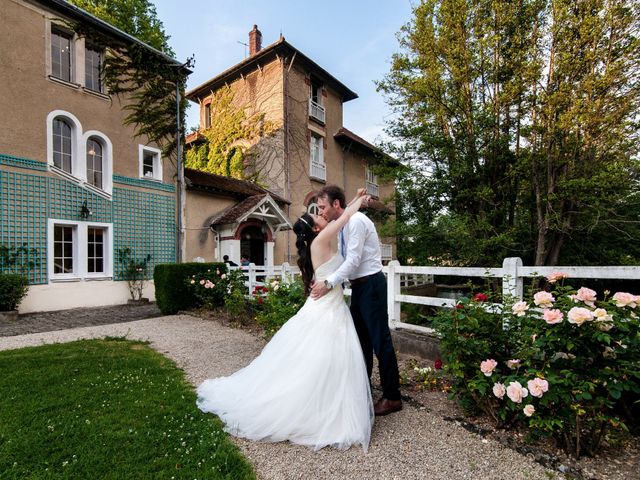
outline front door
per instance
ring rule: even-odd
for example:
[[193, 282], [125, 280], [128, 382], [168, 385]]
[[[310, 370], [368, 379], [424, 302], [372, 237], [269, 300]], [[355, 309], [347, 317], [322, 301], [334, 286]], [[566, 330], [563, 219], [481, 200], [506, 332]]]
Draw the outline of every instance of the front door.
[[265, 261], [265, 243], [264, 234], [260, 228], [256, 226], [249, 226], [242, 230], [240, 247], [241, 253], [241, 257], [245, 258], [252, 264], [263, 266]]

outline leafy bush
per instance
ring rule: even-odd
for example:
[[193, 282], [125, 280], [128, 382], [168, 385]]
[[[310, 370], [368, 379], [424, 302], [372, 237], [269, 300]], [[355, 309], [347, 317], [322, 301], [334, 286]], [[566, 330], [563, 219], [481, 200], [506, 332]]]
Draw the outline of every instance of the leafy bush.
[[198, 300], [200, 306], [210, 309], [222, 306], [225, 302], [225, 298], [231, 293], [230, 282], [231, 278], [225, 269], [215, 268], [211, 268], [204, 272], [198, 273], [185, 280], [188, 284], [190, 289]]
[[0, 273], [0, 311], [7, 311], [16, 310], [21, 301], [28, 291], [28, 279], [22, 275], [10, 273]]
[[555, 274], [549, 278], [548, 291], [539, 291], [524, 301], [507, 301], [504, 308], [496, 313], [487, 312], [485, 300], [461, 302], [456, 309], [442, 314], [435, 321], [449, 372], [454, 378], [453, 393], [466, 407], [472, 402], [502, 425], [517, 423], [527, 425], [535, 435], [551, 435], [568, 452], [578, 457], [584, 453], [592, 455], [608, 434], [627, 430], [633, 422], [632, 407], [640, 400], [640, 330], [636, 310], [640, 297], [622, 292], [610, 296], [606, 291], [599, 300], [595, 291], [585, 288], [576, 290], [554, 283], [565, 275]]
[[148, 266], [151, 259], [151, 254], [138, 258], [134, 257], [131, 248], [127, 247], [118, 250], [117, 255], [118, 262], [123, 266], [123, 277], [127, 282], [132, 300], [138, 300], [142, 299], [143, 291], [148, 274]]
[[205, 274], [209, 270], [219, 270], [222, 272], [227, 272], [227, 266], [223, 263], [182, 263], [180, 264], [160, 264], [155, 266], [154, 273], [154, 278], [156, 302], [159, 309], [165, 314], [173, 314], [179, 311], [197, 307], [201, 304], [201, 300], [197, 296], [187, 281], [194, 275]]
[[270, 337], [276, 333], [291, 317], [295, 315], [305, 302], [304, 289], [301, 279], [297, 279], [290, 283], [281, 282], [276, 280], [271, 281], [264, 287], [256, 287], [253, 293], [254, 301], [257, 311], [256, 320], [264, 329], [266, 336]]
[[224, 301], [225, 309], [231, 314], [241, 319], [246, 316], [249, 310], [249, 305], [245, 297], [247, 287], [245, 285], [245, 278], [243, 272], [238, 269], [234, 270], [231, 270], [228, 275], [228, 293]]

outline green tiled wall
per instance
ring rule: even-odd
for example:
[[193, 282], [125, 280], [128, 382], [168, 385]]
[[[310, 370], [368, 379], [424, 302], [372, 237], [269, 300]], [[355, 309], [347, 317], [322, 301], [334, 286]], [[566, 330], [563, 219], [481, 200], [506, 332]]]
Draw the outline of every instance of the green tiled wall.
[[[151, 277], [155, 264], [175, 261], [175, 235], [176, 231], [174, 195], [136, 190], [123, 187], [114, 187], [111, 201], [93, 193], [65, 179], [0, 169], [0, 244], [19, 246], [24, 243], [37, 250], [36, 267], [30, 274], [31, 284], [47, 284], [47, 224], [49, 218], [83, 221], [80, 213], [85, 200], [92, 213], [89, 221], [113, 224], [114, 256], [120, 248], [131, 247], [134, 257], [142, 257], [151, 254], [149, 274]], [[29, 170], [41, 170], [41, 162], [0, 155], [0, 163]], [[122, 280], [122, 266], [114, 259], [114, 280]], [[157, 190], [176, 190], [172, 185], [156, 183]], [[118, 177], [120, 184], [129, 183], [120, 180], [127, 177]], [[134, 178], [131, 185], [139, 185]]]

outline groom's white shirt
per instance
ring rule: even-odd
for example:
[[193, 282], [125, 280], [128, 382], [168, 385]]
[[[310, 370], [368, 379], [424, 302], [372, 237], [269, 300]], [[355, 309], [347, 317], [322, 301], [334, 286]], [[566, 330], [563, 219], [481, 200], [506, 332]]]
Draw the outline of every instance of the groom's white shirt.
[[[374, 224], [367, 216], [360, 212], [356, 212], [349, 221], [343, 228], [342, 233], [344, 235], [345, 255], [345, 260], [337, 270], [327, 277], [327, 281], [333, 285], [337, 285], [348, 279], [355, 279], [376, 273], [382, 270], [382, 264], [379, 238]], [[340, 251], [340, 243], [338, 247]]]

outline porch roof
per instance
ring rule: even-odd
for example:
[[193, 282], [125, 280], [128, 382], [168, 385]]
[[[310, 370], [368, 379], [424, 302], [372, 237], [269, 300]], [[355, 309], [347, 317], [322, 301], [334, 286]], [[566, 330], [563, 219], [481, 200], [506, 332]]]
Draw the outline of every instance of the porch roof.
[[217, 214], [211, 221], [211, 225], [222, 225], [227, 224], [240, 223], [251, 217], [258, 218], [265, 221], [273, 226], [278, 230], [288, 230], [292, 228], [291, 224], [284, 213], [280, 209], [272, 197], [268, 193], [251, 196], [239, 203], [231, 206]]

